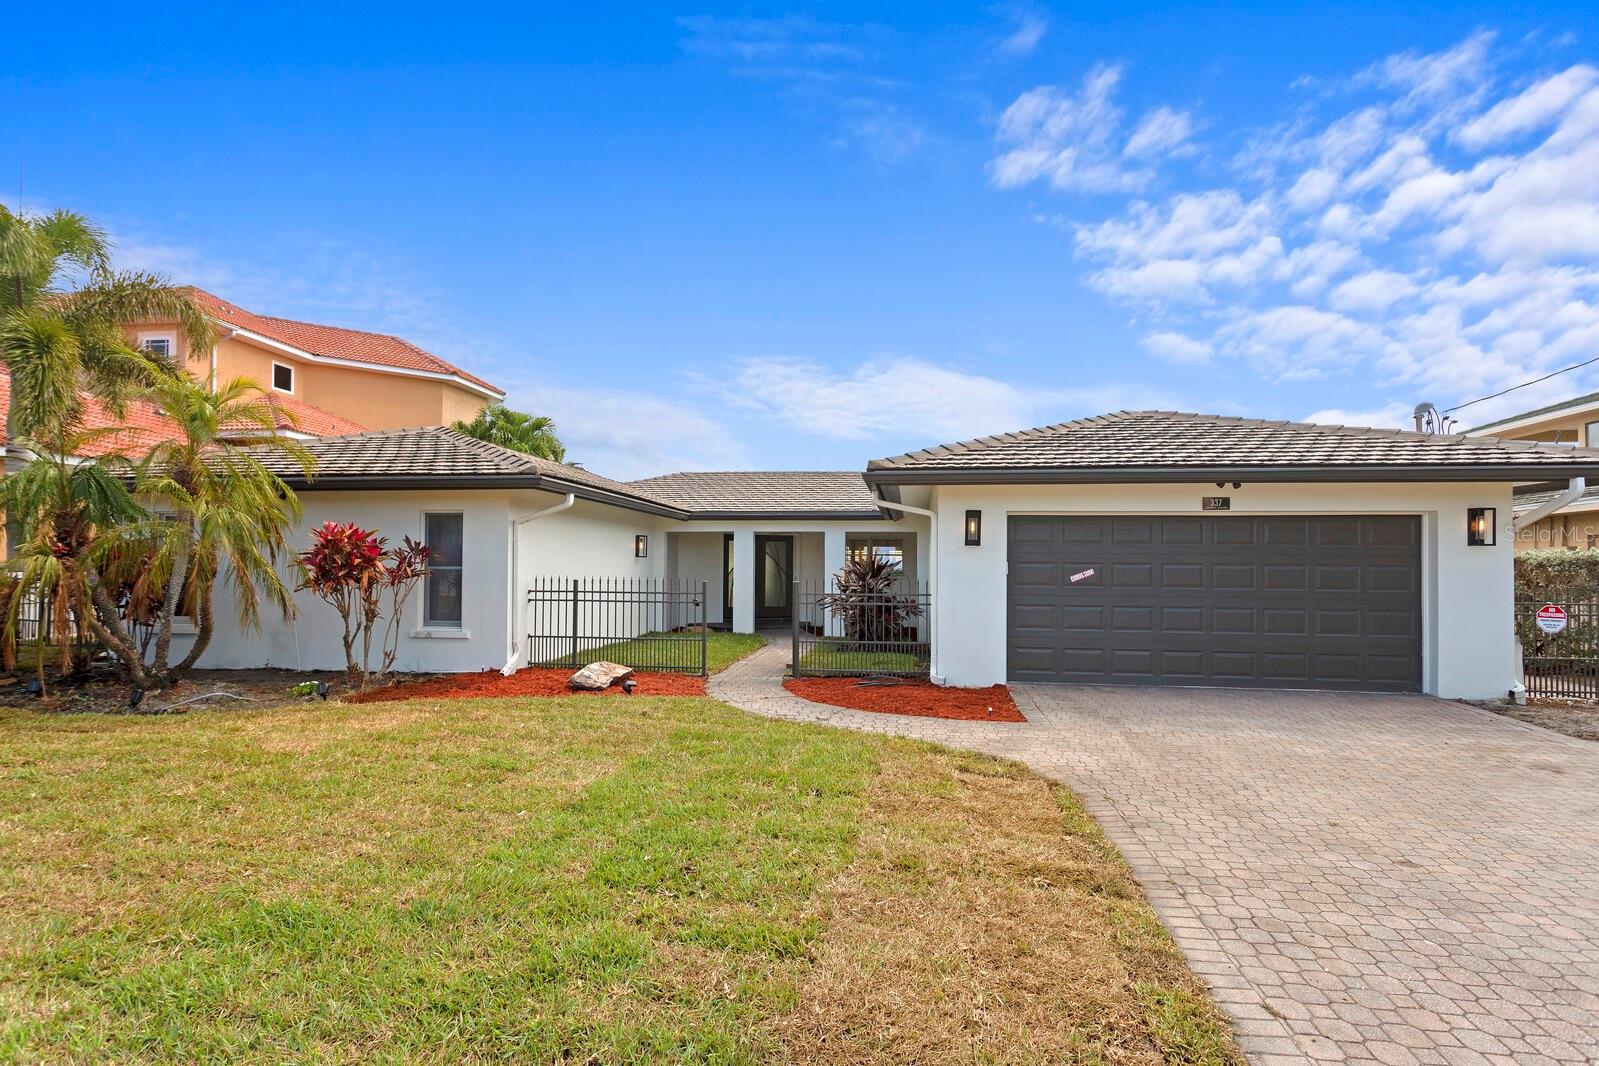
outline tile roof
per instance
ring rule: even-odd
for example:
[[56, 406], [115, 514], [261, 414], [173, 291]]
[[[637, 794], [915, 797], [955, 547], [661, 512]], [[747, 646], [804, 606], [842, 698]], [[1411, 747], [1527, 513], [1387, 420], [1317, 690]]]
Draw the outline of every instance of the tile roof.
[[674, 473], [628, 483], [701, 517], [774, 516], [836, 516], [881, 517], [878, 501], [858, 471], [725, 471]]
[[316, 356], [457, 377], [501, 396], [504, 391], [397, 336], [363, 331], [256, 314], [196, 287], [192, 292], [225, 324], [248, 330]]
[[[130, 401], [122, 418], [115, 417], [97, 398], [81, 392], [82, 428], [89, 430], [114, 429], [120, 430], [95, 439], [81, 449], [83, 458], [96, 458], [116, 452], [137, 456], [161, 441], [177, 439], [181, 435], [177, 426], [163, 416], [153, 404], [137, 400]], [[7, 369], [0, 364], [0, 411], [9, 406], [11, 380]], [[3, 420], [0, 420], [0, 444], [6, 443]]]
[[[1554, 489], [1522, 493], [1518, 492], [1514, 498], [1514, 510], [1520, 512], [1527, 511], [1556, 498], [1563, 493], [1565, 489]], [[1561, 513], [1569, 511], [1581, 512], [1599, 509], [1599, 486], [1587, 489], [1571, 503], [1555, 513]]]
[[1278, 480], [1522, 480], [1599, 474], [1599, 450], [1466, 435], [1429, 435], [1408, 431], [1322, 425], [1162, 411], [1124, 411], [1055, 425], [934, 447], [868, 463], [868, 482], [964, 480], [1089, 482], [1202, 480], [1234, 476]]
[[581, 468], [531, 456], [482, 441], [447, 427], [425, 427], [316, 438], [302, 443], [318, 463], [309, 482], [291, 459], [263, 448], [262, 461], [294, 487], [324, 490], [343, 489], [511, 487], [536, 488], [557, 492], [573, 492], [582, 497], [681, 518], [684, 512], [645, 490], [606, 478]]
[[1473, 427], [1469, 432], [1476, 433], [1499, 426], [1517, 423], [1542, 416], [1558, 414], [1569, 410], [1573, 411], [1599, 403], [1599, 392], [1582, 395], [1548, 405], [1515, 414]]
[[341, 416], [292, 397], [269, 391], [262, 399], [273, 411], [275, 416], [274, 423], [276, 429], [318, 436], [348, 435], [367, 431], [367, 427]]

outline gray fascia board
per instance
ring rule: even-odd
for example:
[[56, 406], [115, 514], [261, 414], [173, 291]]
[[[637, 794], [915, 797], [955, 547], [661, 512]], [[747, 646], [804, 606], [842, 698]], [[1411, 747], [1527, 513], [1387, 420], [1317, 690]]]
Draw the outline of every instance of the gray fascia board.
[[868, 469], [863, 476], [868, 484], [1055, 484], [1194, 483], [1222, 481], [1303, 483], [1394, 482], [1499, 482], [1548, 481], [1552, 476], [1599, 477], [1599, 464], [1520, 464], [1508, 463], [1473, 466], [1368, 464], [1237, 467], [1167, 467], [1077, 468], [1053, 467]]
[[360, 476], [331, 476], [309, 480], [301, 476], [283, 478], [285, 484], [296, 491], [369, 491], [425, 489], [530, 489], [564, 494], [569, 492], [580, 498], [659, 516], [680, 519], [688, 517], [687, 512], [666, 505], [638, 499], [590, 485], [536, 475], [474, 475], [468, 476], [424, 475]]
[[692, 511], [687, 514], [688, 521], [733, 521], [746, 520], [765, 521], [788, 520], [822, 521], [831, 520], [851, 521], [880, 519], [884, 516], [880, 510], [853, 512], [829, 511], [788, 511]]

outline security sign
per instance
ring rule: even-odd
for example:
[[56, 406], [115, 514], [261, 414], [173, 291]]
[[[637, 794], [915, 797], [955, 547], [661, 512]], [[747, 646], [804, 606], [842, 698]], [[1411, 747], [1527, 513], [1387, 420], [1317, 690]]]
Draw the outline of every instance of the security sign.
[[1562, 632], [1568, 625], [1568, 614], [1566, 610], [1558, 605], [1547, 603], [1536, 612], [1536, 624], [1543, 631], [1550, 634], [1556, 634]]

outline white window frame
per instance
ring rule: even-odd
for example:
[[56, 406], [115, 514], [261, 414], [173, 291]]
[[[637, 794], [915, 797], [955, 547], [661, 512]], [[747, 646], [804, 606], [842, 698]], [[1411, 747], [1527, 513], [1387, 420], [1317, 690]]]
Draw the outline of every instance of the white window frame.
[[[275, 391], [291, 395], [295, 394], [295, 386], [297, 378], [296, 368], [291, 364], [274, 361], [271, 364], [271, 388]], [[277, 372], [280, 368], [287, 370], [290, 376], [290, 385], [286, 390], [277, 385]]]
[[142, 350], [147, 350], [148, 341], [166, 341], [168, 351], [165, 357], [178, 365], [183, 364], [178, 352], [177, 335], [170, 331], [139, 332], [136, 337], [136, 346]]
[[[432, 510], [421, 512], [420, 529], [420, 539], [427, 544], [428, 520], [432, 517], [455, 517], [461, 521], [461, 559], [457, 566], [444, 568], [458, 571], [460, 575], [461, 601], [461, 617], [454, 621], [441, 621], [433, 619], [430, 615], [431, 602], [430, 585], [433, 579], [431, 573], [424, 581], [421, 628], [412, 635], [430, 634], [467, 635], [464, 625], [465, 605], [465, 568], [466, 556], [464, 512], [459, 510]], [[431, 558], [428, 564], [431, 572], [433, 565]]]

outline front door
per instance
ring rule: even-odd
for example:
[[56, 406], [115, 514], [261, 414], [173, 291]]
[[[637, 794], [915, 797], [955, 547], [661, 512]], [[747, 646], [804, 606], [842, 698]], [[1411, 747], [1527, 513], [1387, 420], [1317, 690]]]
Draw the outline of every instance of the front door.
[[791, 536], [756, 535], [755, 540], [755, 619], [757, 628], [785, 626], [792, 624], [793, 540]]

